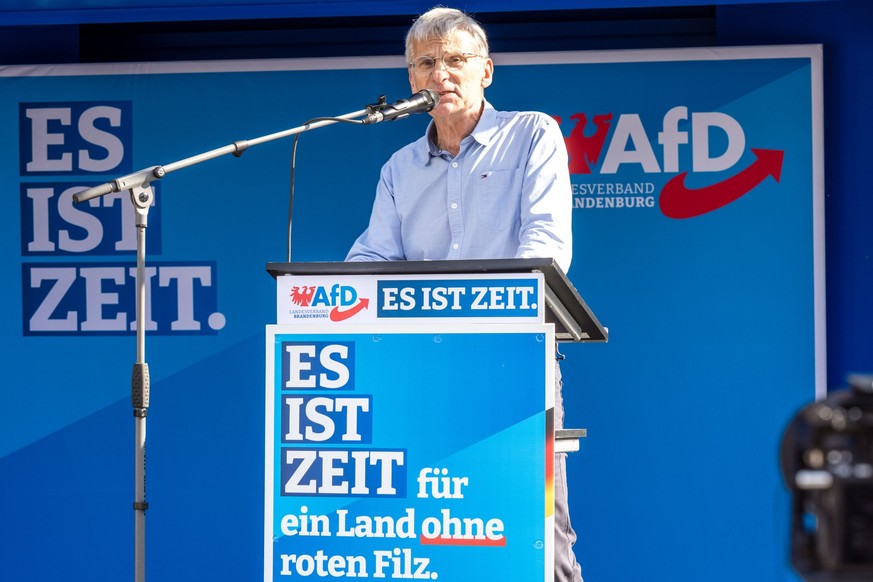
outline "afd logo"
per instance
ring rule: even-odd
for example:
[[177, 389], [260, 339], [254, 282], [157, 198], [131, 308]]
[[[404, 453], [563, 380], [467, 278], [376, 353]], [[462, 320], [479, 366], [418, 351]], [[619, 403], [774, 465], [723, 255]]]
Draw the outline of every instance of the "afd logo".
[[[674, 219], [691, 218], [715, 211], [749, 193], [769, 177], [780, 182], [784, 150], [750, 148], [756, 160], [744, 167], [737, 167], [746, 150], [746, 137], [742, 126], [736, 119], [722, 112], [690, 112], [686, 106], [675, 106], [664, 115], [655, 140], [649, 137], [640, 114], [628, 113], [616, 116], [612, 113], [598, 114], [589, 119], [583, 112], [569, 116], [574, 125], [567, 131], [563, 126], [569, 158], [570, 174], [598, 174], [602, 177], [618, 174], [620, 170], [631, 167], [640, 169], [647, 175], [676, 174], [661, 187], [658, 203], [663, 214]], [[574, 184], [574, 195], [591, 196], [582, 207], [603, 207], [603, 198], [595, 203], [594, 196], [613, 197], [612, 203], [622, 202], [621, 206], [654, 206], [654, 183]], [[734, 171], [727, 177], [702, 187], [690, 188], [685, 183], [690, 171], [680, 171], [680, 166], [687, 166], [689, 160], [692, 174]], [[563, 125], [561, 117], [555, 117], [559, 124]]]
[[290, 295], [292, 304], [304, 308], [312, 308], [316, 311], [323, 311], [329, 308], [327, 315], [330, 320], [336, 322], [347, 320], [365, 309], [369, 309], [369, 298], [359, 298], [356, 288], [350, 286], [335, 284], [329, 287], [322, 286], [293, 286]]

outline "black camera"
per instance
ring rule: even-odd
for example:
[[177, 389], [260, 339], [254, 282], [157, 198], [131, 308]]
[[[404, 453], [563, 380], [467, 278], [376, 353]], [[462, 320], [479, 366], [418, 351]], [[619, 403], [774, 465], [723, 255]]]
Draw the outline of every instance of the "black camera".
[[801, 409], [786, 429], [781, 445], [780, 458], [783, 477], [792, 495], [791, 508], [791, 564], [807, 582], [857, 582], [873, 580], [873, 375], [854, 375], [849, 378], [850, 388], [833, 392], [826, 398], [808, 405]]

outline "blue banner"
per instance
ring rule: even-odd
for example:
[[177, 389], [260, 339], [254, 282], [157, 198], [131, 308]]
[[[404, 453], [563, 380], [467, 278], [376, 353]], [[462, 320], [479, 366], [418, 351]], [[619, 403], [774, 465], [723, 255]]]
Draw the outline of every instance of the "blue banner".
[[[539, 110], [558, 118], [568, 146], [574, 201], [574, 258], [568, 277], [609, 332], [608, 344], [562, 344], [566, 427], [587, 428], [589, 436], [568, 462], [571, 515], [580, 539], [576, 551], [588, 577], [644, 581], [657, 571], [679, 582], [728, 582], [757, 571], [769, 581], [796, 580], [786, 559], [788, 502], [775, 457], [782, 431], [796, 409], [824, 391], [823, 133], [821, 115], [821, 46], [495, 55], [495, 81], [486, 96], [499, 109]], [[46, 582], [66, 570], [98, 582], [122, 579], [132, 568], [130, 364], [135, 360], [134, 215], [126, 193], [74, 206], [74, 192], [155, 165], [165, 165], [226, 144], [299, 126], [311, 118], [359, 110], [385, 93], [391, 102], [410, 93], [402, 57], [22, 67], [0, 68], [0, 143], [5, 144], [0, 184], [13, 207], [0, 215], [0, 231], [6, 239], [0, 299], [12, 312], [0, 322], [6, 378], [0, 417], [0, 475], [0, 514], [4, 519], [0, 559], [11, 576]], [[146, 235], [148, 293], [146, 358], [150, 365], [148, 575], [160, 579], [252, 580], [263, 575], [264, 324], [277, 322], [277, 286], [263, 266], [287, 258], [290, 140], [280, 140], [170, 173], [157, 182]], [[507, 399], [484, 399], [468, 386], [503, 386], [492, 379], [463, 382], [435, 369], [432, 391], [418, 390], [415, 365], [372, 355], [376, 347], [355, 337], [327, 337], [350, 351], [297, 350], [298, 374], [283, 381], [317, 386], [291, 390], [276, 418], [292, 456], [285, 469], [304, 486], [321, 474], [353, 470], [358, 445], [390, 459], [407, 452], [406, 496], [416, 494], [422, 468], [451, 470], [445, 477], [472, 476], [462, 464], [442, 462], [475, 436], [438, 431], [425, 446], [439, 448], [422, 460], [395, 430], [409, 427], [408, 406], [437, 411], [442, 396], [468, 401], [469, 426], [491, 407], [515, 405]], [[291, 242], [293, 261], [340, 261], [367, 223], [380, 168], [392, 152], [423, 134], [428, 118], [424, 115], [371, 126], [331, 125], [299, 136]], [[393, 318], [414, 325], [430, 324], [424, 305], [472, 309], [476, 293], [426, 292], [423, 285], [385, 291], [397, 313], [414, 304], [417, 318]], [[367, 318], [376, 311], [378, 294], [324, 289], [316, 307], [288, 306], [303, 316]], [[339, 526], [335, 496], [301, 507], [299, 495], [280, 496], [283, 516], [326, 515]], [[408, 391], [386, 410], [369, 366], [392, 369]], [[507, 291], [514, 283], [483, 293], [481, 300], [523, 316], [526, 290]], [[61, 507], [78, 508], [61, 541], [45, 535]], [[380, 545], [386, 574], [396, 562], [406, 569], [405, 545]], [[379, 516], [363, 496], [348, 510], [346, 528], [360, 515]], [[458, 362], [503, 355], [498, 346], [472, 350]], [[387, 512], [403, 530], [406, 506]], [[340, 364], [354, 357], [354, 376], [344, 377]], [[413, 516], [442, 518], [437, 507]], [[683, 549], [683, 568], [675, 567], [676, 547]], [[478, 517], [501, 516], [497, 506]]]
[[[488, 333], [445, 326], [406, 332], [402, 326], [380, 326], [372, 333], [326, 335], [314, 329], [273, 326], [268, 330], [268, 363], [267, 411], [265, 580], [280, 580], [290, 576], [318, 578], [367, 577], [390, 579], [434, 579], [463, 582], [472, 575], [507, 579], [548, 580], [546, 557], [551, 555], [549, 495], [546, 455], [551, 437], [547, 420], [549, 367], [552, 351], [544, 326], [536, 324]], [[314, 361], [329, 362], [334, 373], [320, 372]]]

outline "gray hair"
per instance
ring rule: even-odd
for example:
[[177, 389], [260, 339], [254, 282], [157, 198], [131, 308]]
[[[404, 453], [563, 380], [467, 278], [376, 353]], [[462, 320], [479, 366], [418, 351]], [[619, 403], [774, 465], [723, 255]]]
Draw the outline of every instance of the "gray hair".
[[435, 7], [421, 15], [413, 24], [409, 30], [406, 37], [405, 52], [407, 61], [411, 61], [412, 57], [413, 44], [435, 39], [445, 40], [458, 31], [464, 31], [470, 34], [476, 46], [476, 51], [483, 56], [488, 56], [489, 52], [486, 33], [478, 22], [470, 16], [459, 10], [445, 7]]

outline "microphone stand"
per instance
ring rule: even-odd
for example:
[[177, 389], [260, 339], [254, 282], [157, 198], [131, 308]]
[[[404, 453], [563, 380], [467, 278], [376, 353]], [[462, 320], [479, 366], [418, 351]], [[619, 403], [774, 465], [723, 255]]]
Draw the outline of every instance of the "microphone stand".
[[133, 505], [135, 513], [135, 557], [134, 562], [135, 582], [145, 582], [145, 513], [147, 509], [145, 476], [146, 454], [146, 418], [149, 405], [149, 369], [145, 359], [145, 323], [146, 288], [145, 265], [145, 233], [148, 221], [148, 212], [155, 199], [155, 193], [151, 183], [164, 177], [169, 173], [228, 154], [239, 157], [250, 147], [342, 121], [354, 123], [365, 123], [355, 118], [379, 112], [387, 106], [384, 96], [380, 96], [378, 103], [369, 105], [365, 109], [330, 118], [320, 118], [304, 125], [249, 140], [243, 140], [169, 164], [152, 166], [104, 184], [86, 189], [73, 196], [74, 203], [79, 203], [108, 194], [128, 190], [136, 213], [135, 225], [137, 230], [136, 299], [136, 358], [132, 374], [132, 403], [135, 420], [135, 498]]

